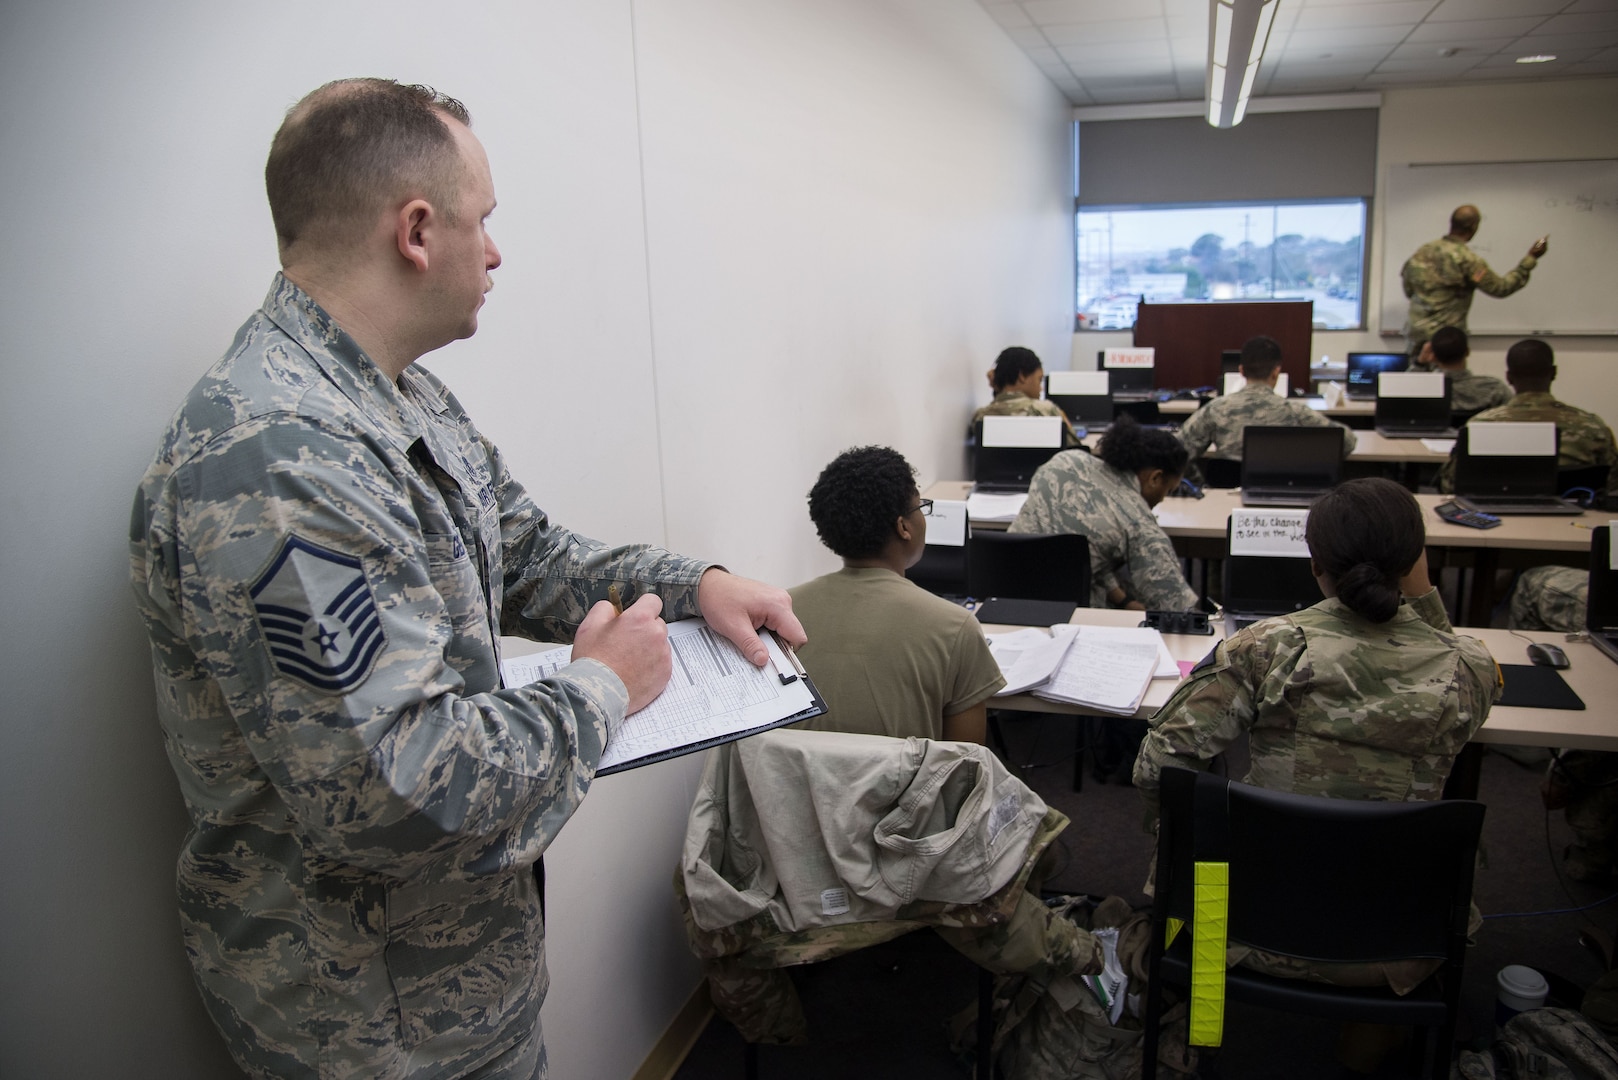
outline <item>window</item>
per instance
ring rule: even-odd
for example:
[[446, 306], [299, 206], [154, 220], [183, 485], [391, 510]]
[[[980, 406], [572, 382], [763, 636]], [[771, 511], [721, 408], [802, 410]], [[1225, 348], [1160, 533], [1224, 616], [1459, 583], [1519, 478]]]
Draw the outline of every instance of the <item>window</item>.
[[1363, 329], [1364, 240], [1367, 201], [1357, 198], [1307, 201], [1135, 206], [1079, 206], [1076, 217], [1077, 284], [1077, 329], [1114, 330], [1132, 328], [1139, 300], [1312, 299], [1315, 329]]

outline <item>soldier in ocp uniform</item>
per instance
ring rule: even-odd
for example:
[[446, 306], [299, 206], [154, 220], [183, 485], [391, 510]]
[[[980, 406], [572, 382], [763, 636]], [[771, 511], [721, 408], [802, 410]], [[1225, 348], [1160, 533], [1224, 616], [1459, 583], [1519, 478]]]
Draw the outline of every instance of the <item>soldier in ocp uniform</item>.
[[1465, 332], [1473, 295], [1477, 290], [1498, 298], [1509, 296], [1526, 285], [1531, 272], [1548, 249], [1546, 237], [1536, 241], [1518, 265], [1504, 276], [1496, 275], [1482, 258], [1473, 253], [1468, 246], [1481, 224], [1481, 214], [1475, 205], [1461, 205], [1451, 214], [1449, 234], [1421, 246], [1405, 263], [1401, 272], [1404, 293], [1410, 302], [1403, 332], [1411, 361], [1419, 360], [1422, 345], [1441, 327], [1454, 326]]
[[1276, 394], [1282, 356], [1279, 344], [1268, 336], [1260, 335], [1247, 340], [1242, 349], [1240, 371], [1246, 381], [1245, 387], [1233, 394], [1218, 397], [1199, 408], [1179, 429], [1178, 434], [1194, 462], [1205, 455], [1228, 460], [1242, 460], [1243, 431], [1248, 426], [1336, 427], [1342, 431], [1344, 456], [1356, 446], [1355, 434], [1344, 425], [1328, 419], [1301, 402], [1288, 400]]
[[1420, 364], [1414, 365], [1429, 370], [1436, 369], [1444, 373], [1451, 392], [1450, 402], [1452, 413], [1471, 413], [1506, 404], [1513, 396], [1510, 386], [1497, 378], [1477, 374], [1468, 367], [1469, 345], [1467, 334], [1455, 327], [1444, 327], [1437, 330], [1429, 341], [1421, 345]]
[[[1476, 413], [1467, 423], [1471, 425], [1495, 422], [1554, 422], [1558, 433], [1558, 468], [1567, 469], [1604, 466], [1609, 469], [1605, 492], [1610, 498], [1618, 494], [1618, 442], [1608, 424], [1598, 415], [1558, 401], [1549, 391], [1557, 373], [1552, 348], [1542, 340], [1531, 338], [1516, 342], [1506, 353], [1506, 378], [1516, 393], [1506, 404]], [[1441, 492], [1453, 492], [1457, 451], [1452, 449], [1450, 458], [1440, 469], [1437, 486]]]
[[[1310, 510], [1305, 530], [1313, 571], [1326, 599], [1304, 611], [1257, 622], [1217, 645], [1151, 721], [1133, 776], [1146, 801], [1148, 825], [1156, 823], [1161, 772], [1174, 767], [1202, 770], [1245, 733], [1251, 763], [1243, 782], [1274, 790], [1340, 798], [1409, 801], [1438, 800], [1455, 756], [1483, 723], [1502, 686], [1497, 666], [1483, 642], [1454, 633], [1428, 575], [1421, 508], [1403, 487], [1385, 478], [1349, 480], [1319, 499]], [[1402, 994], [1431, 972], [1402, 965], [1324, 965], [1309, 967], [1235, 947], [1228, 958], [1277, 974], [1315, 977], [1348, 985], [1386, 983]]]
[[1079, 445], [1077, 434], [1059, 406], [1041, 397], [1044, 374], [1042, 361], [1032, 350], [1018, 346], [1005, 348], [998, 356], [994, 367], [986, 373], [994, 396], [990, 404], [978, 408], [973, 414], [968, 430], [969, 435], [975, 432], [977, 423], [986, 416], [1053, 416], [1063, 418], [1063, 447], [1075, 447]]
[[[547, 1069], [537, 1017], [547, 989], [539, 857], [586, 793], [611, 730], [662, 691], [672, 667], [662, 619], [703, 615], [758, 665], [768, 660], [756, 626], [803, 641], [786, 593], [651, 546], [607, 547], [550, 522], [445, 386], [414, 361], [471, 333], [500, 256], [484, 225], [495, 203], [487, 159], [462, 105], [427, 88], [363, 78], [328, 84], [295, 105], [275, 136], [265, 174], [283, 269], [224, 357], [198, 382], [175, 417], [137, 493], [130, 537], [133, 588], [150, 636], [163, 735], [192, 820], [177, 871], [182, 931], [203, 999], [240, 1067], [260, 1078], [543, 1077]], [[501, 685], [500, 634], [574, 643], [573, 662], [530, 686]], [[606, 598], [612, 585], [632, 601], [620, 616]]]

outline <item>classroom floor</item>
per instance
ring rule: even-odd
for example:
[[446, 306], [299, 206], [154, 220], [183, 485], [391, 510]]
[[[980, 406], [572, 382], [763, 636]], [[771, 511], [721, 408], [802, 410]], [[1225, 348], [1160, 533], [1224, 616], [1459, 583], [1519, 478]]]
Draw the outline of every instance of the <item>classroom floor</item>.
[[[969, 1077], [971, 1067], [949, 1052], [945, 1020], [975, 998], [976, 968], [923, 931], [877, 948], [794, 971], [811, 1028], [810, 1046], [760, 1048], [761, 1080]], [[1072, 792], [1073, 719], [1014, 715], [1005, 728], [1010, 761], [1035, 764], [1023, 774], [1032, 787], [1073, 821], [1060, 840], [1062, 865], [1049, 887], [1061, 891], [1124, 896], [1139, 907], [1153, 844], [1141, 827], [1141, 802], [1133, 787], [1085, 778], [1082, 793]], [[1476, 875], [1475, 900], [1485, 915], [1570, 908], [1603, 899], [1611, 890], [1563, 881], [1551, 854], [1569, 841], [1560, 813], [1547, 816], [1537, 796], [1543, 764], [1522, 764], [1496, 751], [1484, 758], [1479, 797], [1489, 806], [1483, 835], [1487, 865]], [[1495, 974], [1505, 964], [1526, 963], [1583, 986], [1600, 976], [1603, 963], [1579, 941], [1585, 927], [1610, 935], [1618, 925], [1618, 903], [1591, 912], [1521, 918], [1488, 918], [1467, 958], [1461, 1043], [1487, 1039], [1492, 1018]], [[1334, 1059], [1335, 1024], [1232, 1006], [1227, 1018], [1225, 1046], [1204, 1065], [1201, 1076], [1260, 1080], [1347, 1076]], [[744, 1049], [733, 1027], [716, 1018], [709, 1024], [676, 1074], [678, 1080], [742, 1076]], [[1246, 763], [1233, 753], [1230, 773], [1239, 777]], [[1375, 1075], [1400, 1075], [1392, 1066]]]

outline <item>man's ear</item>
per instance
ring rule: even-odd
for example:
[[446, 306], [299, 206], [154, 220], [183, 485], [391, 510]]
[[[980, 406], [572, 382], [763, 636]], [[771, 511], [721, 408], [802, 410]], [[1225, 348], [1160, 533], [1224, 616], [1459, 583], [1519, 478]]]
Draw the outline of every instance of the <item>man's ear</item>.
[[902, 541], [907, 542], [911, 539], [913, 532], [906, 516], [901, 516], [896, 519], [895, 530], [896, 534]]
[[399, 208], [395, 220], [396, 242], [400, 255], [418, 271], [425, 272], [429, 267], [427, 244], [430, 232], [436, 224], [436, 215], [430, 203], [422, 199], [414, 199]]

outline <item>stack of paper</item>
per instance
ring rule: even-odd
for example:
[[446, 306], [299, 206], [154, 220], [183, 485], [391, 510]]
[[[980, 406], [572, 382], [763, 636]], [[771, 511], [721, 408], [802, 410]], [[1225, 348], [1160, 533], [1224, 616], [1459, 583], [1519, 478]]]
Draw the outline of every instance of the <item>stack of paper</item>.
[[999, 494], [972, 492], [966, 501], [968, 516], [972, 521], [1009, 523], [1014, 521], [1028, 497], [1026, 493]]
[[989, 637], [990, 652], [999, 664], [1007, 684], [996, 697], [1031, 691], [1037, 697], [1128, 715], [1135, 713], [1152, 678], [1180, 678], [1180, 670], [1156, 629], [1063, 625], [1044, 630], [1031, 628]]
[[1036, 697], [1120, 715], [1132, 715], [1137, 711], [1150, 683], [1162, 665], [1163, 646], [1160, 634], [1154, 629], [1083, 626], [1049, 681], [1033, 690]]

